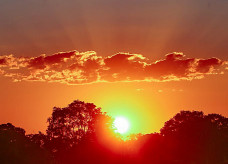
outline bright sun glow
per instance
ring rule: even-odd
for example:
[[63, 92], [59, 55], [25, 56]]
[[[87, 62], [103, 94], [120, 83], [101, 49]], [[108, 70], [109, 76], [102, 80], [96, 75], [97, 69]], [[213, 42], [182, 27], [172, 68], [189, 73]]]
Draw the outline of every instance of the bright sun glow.
[[127, 119], [123, 117], [116, 117], [114, 123], [115, 129], [116, 127], [116, 132], [123, 134], [127, 132], [129, 128], [129, 123]]

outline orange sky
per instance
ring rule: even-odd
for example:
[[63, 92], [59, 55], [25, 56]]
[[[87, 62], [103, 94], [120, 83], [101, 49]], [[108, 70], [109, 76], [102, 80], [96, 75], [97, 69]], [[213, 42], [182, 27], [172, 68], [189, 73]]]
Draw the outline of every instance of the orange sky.
[[132, 124], [131, 129], [133, 133], [148, 133], [158, 131], [168, 119], [181, 110], [201, 110], [207, 113], [218, 113], [226, 116], [228, 115], [227, 108], [228, 104], [227, 99], [227, 93], [228, 89], [227, 82], [228, 76], [226, 74], [211, 76], [200, 80], [172, 82], [137, 82], [127, 83], [123, 82], [115, 83], [101, 83], [85, 85], [77, 85], [71, 86], [63, 84], [40, 82], [24, 82], [12, 83], [10, 79], [1, 78], [1, 92], [0, 103], [1, 113], [0, 117], [1, 123], [10, 122], [18, 126], [25, 128], [28, 133], [34, 133], [39, 131], [45, 131], [46, 127], [46, 120], [51, 114], [53, 106], [65, 107], [75, 99], [83, 100], [88, 102], [92, 102], [101, 107], [112, 116], [122, 115], [128, 118]]
[[46, 121], [50, 115], [54, 106], [64, 107], [76, 99], [94, 103], [112, 116], [124, 115], [131, 121], [131, 133], [147, 133], [158, 131], [165, 122], [181, 110], [201, 110], [207, 113], [218, 113], [228, 117], [227, 103], [228, 89], [227, 59], [228, 50], [227, 46], [228, 30], [228, 2], [223, 0], [205, 0], [191, 1], [179, 0], [175, 1], [161, 0], [111, 0], [69, 1], [31, 0], [11, 0], [0, 2], [0, 119], [0, 123], [10, 122], [25, 129], [29, 133], [44, 132], [47, 126]]

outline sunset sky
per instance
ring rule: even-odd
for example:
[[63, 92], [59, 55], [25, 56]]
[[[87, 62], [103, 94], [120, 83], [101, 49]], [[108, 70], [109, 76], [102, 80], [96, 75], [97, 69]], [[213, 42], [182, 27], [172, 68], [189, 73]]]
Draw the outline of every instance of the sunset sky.
[[27, 133], [45, 132], [47, 125], [47, 118], [51, 115], [53, 106], [64, 107], [76, 99], [93, 103], [113, 117], [124, 116], [130, 121], [130, 133], [145, 133], [158, 132], [165, 122], [181, 110], [199, 110], [208, 113], [217, 113], [228, 117], [228, 29], [228, 0], [172, 0], [54, 0], [2, 0], [0, 6], [0, 124], [10, 122], [25, 129]]

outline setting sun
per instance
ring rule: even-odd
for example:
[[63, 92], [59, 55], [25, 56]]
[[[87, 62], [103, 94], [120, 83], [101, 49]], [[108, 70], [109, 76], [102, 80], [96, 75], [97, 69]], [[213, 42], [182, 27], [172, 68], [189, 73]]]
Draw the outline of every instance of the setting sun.
[[114, 125], [116, 129], [115, 131], [118, 133], [123, 134], [127, 132], [129, 128], [129, 122], [126, 118], [122, 117], [117, 117], [116, 119], [115, 117]]
[[167, 0], [67, 0], [0, 0], [0, 164], [39, 164], [43, 163], [48, 164], [56, 163], [61, 164], [150, 164], [228, 164], [228, 84], [228, 49], [227, 45], [228, 37], [228, 0], [177, 0], [173, 1]]

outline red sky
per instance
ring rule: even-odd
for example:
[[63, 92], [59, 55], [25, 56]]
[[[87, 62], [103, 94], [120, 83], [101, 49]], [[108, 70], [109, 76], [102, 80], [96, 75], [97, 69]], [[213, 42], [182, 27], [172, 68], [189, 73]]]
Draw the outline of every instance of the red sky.
[[54, 106], [64, 107], [76, 99], [94, 103], [113, 116], [123, 115], [131, 121], [131, 133], [146, 133], [158, 131], [168, 119], [181, 110], [201, 110], [207, 113], [218, 113], [228, 116], [227, 106], [228, 86], [227, 63], [228, 13], [228, 2], [221, 0], [216, 1], [212, 0], [186, 1], [181, 0], [173, 1], [128, 0], [124, 1], [114, 0], [75, 1], [71, 0], [65, 1], [58, 0], [54, 1], [46, 0], [37, 1], [33, 0], [11, 0], [0, 2], [0, 119], [0, 123], [10, 122], [25, 129], [28, 133], [40, 131], [45, 131], [47, 117], [49, 117]]

